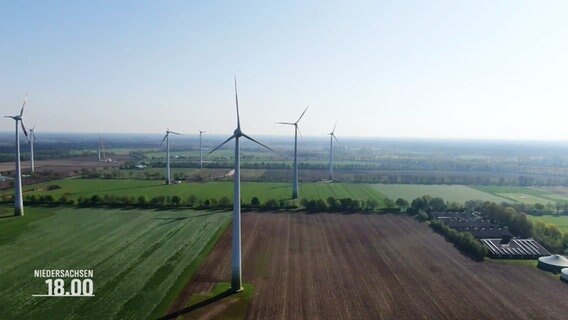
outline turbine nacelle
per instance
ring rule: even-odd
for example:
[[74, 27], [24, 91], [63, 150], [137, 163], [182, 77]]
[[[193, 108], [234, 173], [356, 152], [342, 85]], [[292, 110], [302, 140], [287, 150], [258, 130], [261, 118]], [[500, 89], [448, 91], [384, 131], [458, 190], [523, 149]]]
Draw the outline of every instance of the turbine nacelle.
[[23, 118], [19, 115], [15, 115], [17, 116], [5, 116], [6, 118], [10, 118], [17, 121], [21, 121]]
[[239, 138], [237, 137], [242, 137], [243, 135], [243, 134], [241, 130], [239, 126], [238, 128], [234, 130], [233, 136]]
[[25, 106], [27, 103], [28, 97], [27, 93], [26, 95], [23, 102], [20, 113], [19, 115], [11, 116], [5, 116], [6, 118], [10, 118], [16, 121], [16, 124], [19, 120], [20, 121], [20, 125], [23, 132], [29, 143], [30, 141], [30, 137], [29, 139], [28, 133], [25, 127], [23, 120], [23, 115]]
[[335, 139], [339, 144], [339, 140], [337, 138], [334, 133], [337, 125], [337, 122], [336, 122], [333, 128], [332, 132], [331, 132], [327, 135], [330, 135], [330, 139], [331, 138]]
[[236, 76], [234, 81], [235, 89], [235, 100], [237, 120], [237, 127], [234, 131], [232, 136], [227, 139], [222, 143], [215, 148], [208, 152], [209, 155], [233, 139], [243, 137], [281, 156], [287, 158], [283, 155], [277, 152], [271, 148], [263, 144], [242, 132], [240, 124], [240, 117], [239, 113], [238, 100], [237, 83]]
[[171, 131], [168, 129], [167, 128], [166, 133], [160, 145], [162, 145], [165, 140], [166, 142], [166, 139], [168, 139], [170, 134], [181, 135], [180, 133], [175, 132]]

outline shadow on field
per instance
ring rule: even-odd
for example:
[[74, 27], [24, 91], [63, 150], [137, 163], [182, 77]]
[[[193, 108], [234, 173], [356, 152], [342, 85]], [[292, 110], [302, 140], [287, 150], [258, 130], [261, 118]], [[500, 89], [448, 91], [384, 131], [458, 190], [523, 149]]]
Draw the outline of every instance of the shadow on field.
[[166, 224], [173, 223], [178, 221], [182, 221], [188, 219], [192, 219], [205, 216], [209, 216], [212, 215], [227, 212], [225, 211], [220, 210], [218, 211], [212, 211], [196, 215], [184, 217], [169, 217], [171, 218], [165, 217], [159, 217], [152, 219], [155, 220], [162, 220], [166, 221], [158, 225], [159, 226], [165, 225]]
[[0, 219], [7, 218], [17, 217], [13, 215], [8, 215], [6, 216], [0, 216]]
[[217, 302], [234, 294], [235, 294], [232, 290], [228, 290], [208, 299], [169, 314], [163, 317], [156, 319], [159, 320], [176, 319], [177, 317], [193, 312], [209, 305], [213, 303]]
[[289, 185], [283, 185], [281, 186], [273, 186], [266, 189], [280, 189], [289, 188]]

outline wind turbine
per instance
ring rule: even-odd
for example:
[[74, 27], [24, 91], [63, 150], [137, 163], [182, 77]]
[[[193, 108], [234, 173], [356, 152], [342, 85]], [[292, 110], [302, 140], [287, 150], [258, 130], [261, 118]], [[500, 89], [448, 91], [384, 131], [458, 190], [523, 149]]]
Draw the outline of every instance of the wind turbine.
[[335, 139], [339, 144], [339, 140], [336, 137], [334, 133], [336, 128], [337, 122], [336, 122], [331, 133], [329, 133], [330, 137], [330, 146], [329, 165], [330, 176], [329, 180], [332, 181], [333, 181], [333, 139]]
[[4, 116], [7, 118], [12, 118], [15, 122], [15, 133], [16, 155], [16, 161], [15, 196], [15, 206], [14, 210], [15, 216], [24, 216], [24, 211], [22, 193], [21, 171], [20, 160], [20, 141], [19, 137], [18, 124], [20, 123], [22, 131], [23, 131], [27, 139], [29, 140], [27, 132], [23, 122], [23, 116], [24, 108], [27, 102], [27, 94], [24, 99], [22, 107], [19, 115], [11, 116]]
[[297, 150], [297, 137], [299, 132], [301, 136], [301, 132], [299, 130], [298, 124], [302, 117], [303, 117], [309, 106], [308, 105], [296, 122], [292, 123], [288, 122], [276, 122], [279, 124], [289, 125], [293, 125], [295, 128], [294, 152], [294, 179], [293, 184], [292, 199], [297, 199], [298, 197], [299, 182], [298, 181], [298, 173]]
[[169, 136], [170, 134], [181, 135], [180, 133], [174, 132], [167, 129], [166, 132], [166, 134], [163, 139], [160, 145], [161, 146], [162, 145], [164, 141], [166, 141], [167, 151], [167, 177], [166, 184], [170, 184], [171, 182], [170, 162], [170, 153]]
[[199, 142], [200, 164], [200, 168], [203, 169], [203, 157], [202, 150], [203, 152], [202, 143], [202, 134], [208, 132], [206, 131], [202, 131], [202, 130], [198, 128], [199, 132]]
[[107, 159], [106, 155], [102, 138], [99, 135], [99, 140], [98, 157], [98, 162], [106, 162], [107, 160]]
[[31, 173], [34, 174], [35, 172], [34, 152], [34, 143], [38, 141], [37, 140], [35, 134], [35, 124], [34, 127], [28, 130], [30, 134], [28, 140], [30, 144], [30, 150], [31, 168]]
[[273, 149], [259, 142], [241, 131], [238, 102], [237, 87], [237, 82], [235, 76], [235, 96], [237, 116], [237, 127], [234, 131], [233, 135], [207, 154], [211, 154], [231, 140], [235, 139], [234, 175], [234, 187], [233, 210], [233, 220], [232, 249], [232, 264], [231, 287], [231, 291], [238, 292], [242, 290], [242, 272], [241, 249], [241, 207], [240, 184], [240, 150], [239, 139], [242, 137], [254, 142], [267, 149], [276, 153]]

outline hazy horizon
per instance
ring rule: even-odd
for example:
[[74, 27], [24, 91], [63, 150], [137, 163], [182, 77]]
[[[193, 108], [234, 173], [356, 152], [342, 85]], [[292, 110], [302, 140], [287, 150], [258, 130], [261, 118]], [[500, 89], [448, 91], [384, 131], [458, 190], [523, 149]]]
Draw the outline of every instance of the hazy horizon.
[[[24, 94], [31, 95], [24, 116], [28, 128], [37, 125], [37, 132], [159, 134], [168, 128], [194, 134], [198, 127], [218, 135], [230, 135], [235, 127], [233, 76], [238, 76], [242, 130], [252, 135], [293, 136], [292, 127], [273, 124], [278, 121], [294, 122], [306, 106], [310, 107], [300, 125], [304, 136], [317, 138], [331, 131], [336, 120], [338, 137], [353, 138], [568, 142], [568, 131], [564, 120], [568, 103], [564, 78], [568, 71], [568, 40], [567, 3], [562, 1], [533, 2], [529, 1], [467, 2], [438, 1], [424, 2], [325, 1], [273, 3], [250, 1], [245, 4], [219, 1], [196, 3], [181, 1], [156, 2], [144, 1], [99, 1], [95, 2], [63, 2], [54, 4], [31, 2], [6, 2], [0, 15], [0, 70], [0, 104], [4, 115], [18, 114]], [[0, 124], [0, 132], [13, 132], [13, 120], [5, 118]]]
[[[384, 137], [362, 136], [338, 136], [340, 142], [349, 140], [358, 141], [367, 141], [388, 142], [393, 141], [427, 143], [455, 143], [457, 142], [475, 144], [479, 143], [496, 144], [533, 144], [544, 145], [551, 144], [557, 146], [568, 147], [568, 140], [539, 140], [517, 139], [499, 139], [453, 138], [449, 137], [445, 138], [401, 137]], [[64, 136], [68, 135], [73, 136], [84, 136], [98, 139], [113, 138], [121, 136], [127, 136], [158, 137], [160, 142], [165, 133], [165, 129], [164, 132], [75, 132], [52, 131], [41, 132], [41, 135], [51, 137], [60, 135]], [[285, 140], [290, 140], [292, 143], [294, 139], [292, 130], [292, 134], [271, 134], [255, 133], [254, 138]], [[305, 140], [316, 140], [329, 141], [329, 135], [326, 134], [322, 135], [304, 135], [299, 138], [299, 146]], [[225, 140], [233, 133], [210, 133], [208, 132], [203, 135], [204, 142], [209, 138]], [[185, 132], [181, 130], [176, 130], [182, 134], [175, 139], [187, 140], [188, 139], [198, 139], [199, 135], [197, 131], [193, 131]], [[14, 131], [0, 131], [0, 138], [13, 143]], [[20, 144], [26, 144], [25, 138], [20, 131]]]

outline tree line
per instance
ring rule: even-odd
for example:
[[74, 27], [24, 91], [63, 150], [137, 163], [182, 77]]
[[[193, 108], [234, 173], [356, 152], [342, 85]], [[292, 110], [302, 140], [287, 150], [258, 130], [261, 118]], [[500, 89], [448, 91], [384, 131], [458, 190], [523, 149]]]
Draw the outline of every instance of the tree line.
[[373, 199], [362, 200], [350, 198], [343, 198], [337, 199], [331, 196], [325, 200], [321, 199], [302, 199], [301, 203], [305, 210], [310, 213], [321, 212], [351, 212], [374, 211], [380, 207], [380, 204], [377, 200]]
[[438, 220], [430, 221], [430, 227], [436, 232], [442, 235], [448, 241], [454, 244], [455, 247], [460, 251], [471, 258], [476, 261], [483, 261], [488, 252], [486, 247], [479, 241], [469, 232], [460, 232], [454, 229], [449, 227], [444, 223]]

